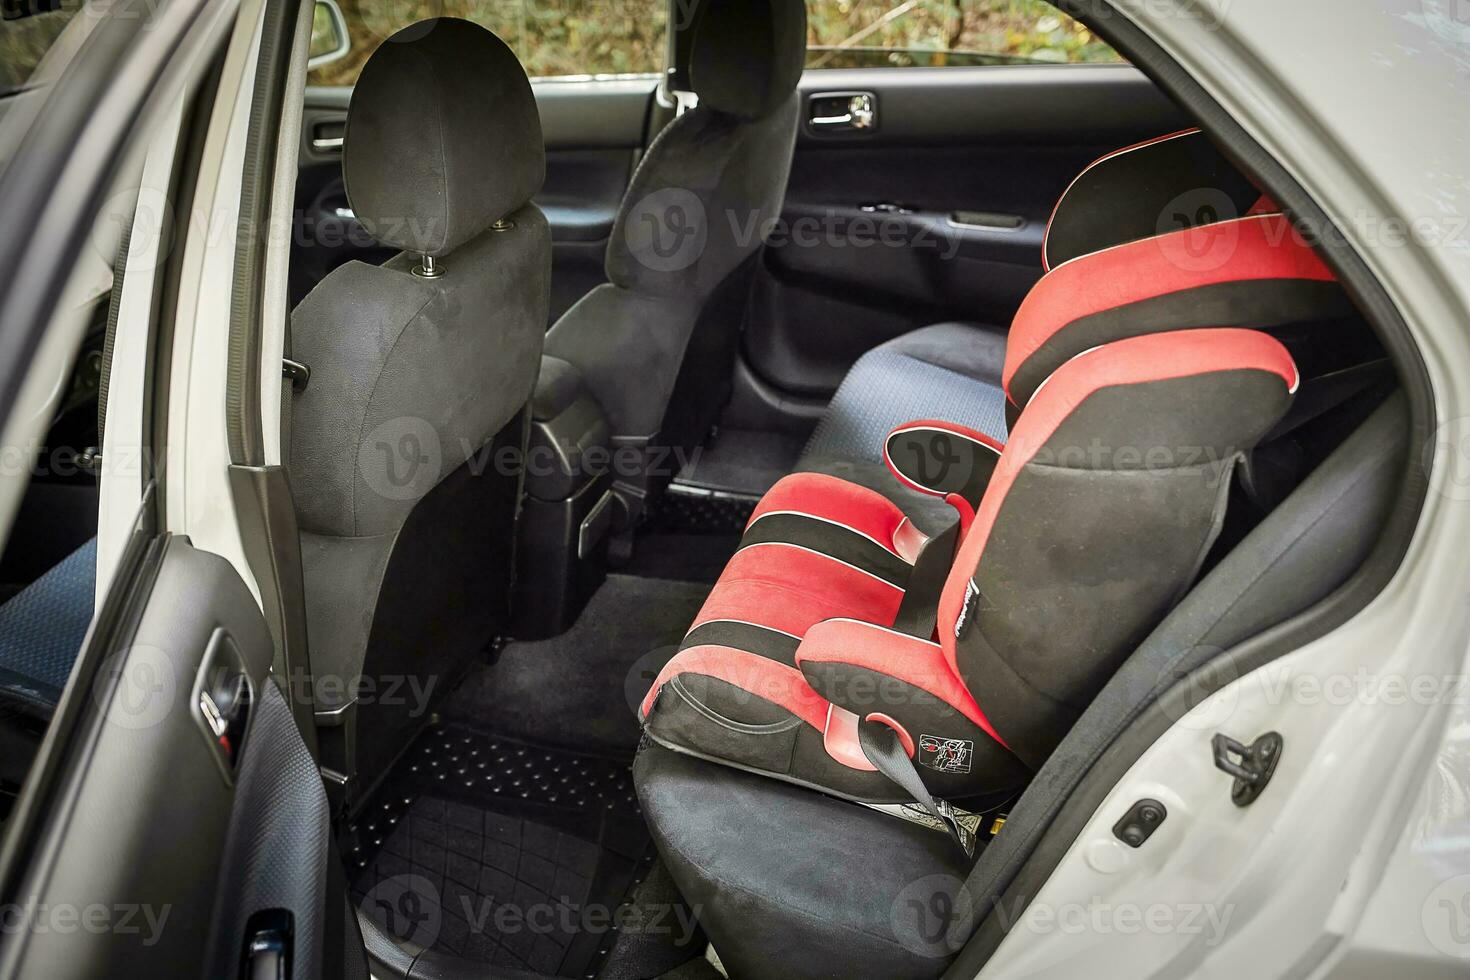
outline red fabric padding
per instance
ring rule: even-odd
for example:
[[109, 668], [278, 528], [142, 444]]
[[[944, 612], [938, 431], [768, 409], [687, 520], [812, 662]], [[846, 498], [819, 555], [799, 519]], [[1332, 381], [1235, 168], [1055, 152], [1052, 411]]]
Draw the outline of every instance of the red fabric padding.
[[[831, 619], [815, 625], [807, 632], [796, 654], [797, 666], [807, 662], [848, 664], [895, 678], [931, 694], [954, 708], [1001, 744], [1005, 744], [955, 671], [939, 645], [869, 623], [845, 619]], [[851, 709], [875, 706], [842, 706]]]
[[715, 678], [787, 710], [820, 732], [825, 727], [829, 702], [817, 695], [807, 684], [800, 671], [757, 654], [723, 646], [708, 645], [693, 647], [679, 652], [661, 671], [640, 707], [640, 715], [646, 718], [658, 693], [668, 681], [682, 674], [696, 674]]
[[895, 533], [904, 520], [904, 514], [896, 505], [877, 492], [842, 479], [825, 474], [797, 473], [782, 478], [764, 496], [753, 512], [747, 528], [765, 514], [786, 512], [802, 514], [844, 525], [876, 541], [884, 547], [898, 553], [894, 544]]
[[1290, 391], [1295, 389], [1298, 379], [1297, 369], [1285, 347], [1267, 334], [1243, 328], [1208, 328], [1142, 336], [1118, 341], [1080, 355], [1060, 367], [1037, 392], [1011, 431], [1008, 442], [979, 507], [974, 524], [961, 545], [943, 591], [938, 612], [938, 632], [947, 663], [958, 677], [954, 625], [963, 607], [967, 585], [979, 563], [997, 515], [1017, 475], [1055, 432], [1059, 425], [1091, 395], [1105, 388], [1241, 370], [1257, 370], [1277, 374]]
[[[869, 772], [877, 771], [862, 749], [859, 732], [859, 719], [857, 715], [834, 704], [830, 704], [824, 731], [824, 748], [834, 760], [849, 768]], [[908, 749], [908, 753], [911, 759], [914, 751]]]
[[1009, 399], [1011, 381], [1019, 367], [1059, 330], [1082, 317], [1176, 292], [1229, 282], [1280, 279], [1332, 281], [1336, 278], [1281, 214], [1264, 214], [1186, 229], [1105, 249], [1075, 258], [1054, 268], [1029, 292], [1014, 319], [1008, 339], [1002, 381]]
[[1082, 177], [1099, 164], [1118, 156], [1149, 146], [1177, 138], [1198, 133], [1200, 129], [1196, 127], [1186, 129], [1152, 138], [1114, 150], [1096, 159], [1075, 176], [1057, 200], [1047, 222], [1042, 245], [1042, 266], [1044, 271], [1049, 271], [1050, 267], [1047, 258], [1047, 243], [1053, 222], [1063, 202]]
[[813, 552], [779, 545], [763, 545], [744, 548], [733, 557], [690, 628], [715, 620], [734, 620], [756, 624], [800, 637], [814, 624], [835, 616], [851, 616], [891, 623], [903, 598], [903, 590], [861, 571]]
[[895, 427], [885, 436], [882, 449], [883, 461], [894, 477], [902, 484], [918, 492], [933, 496], [944, 496], [943, 493], [923, 486], [910, 479], [901, 472], [891, 459], [888, 449], [889, 442], [896, 433], [918, 429], [927, 429], [944, 431], [966, 440], [983, 445], [999, 455], [1004, 450], [1004, 443], [989, 435], [967, 427], [943, 420], [923, 419], [907, 422]]

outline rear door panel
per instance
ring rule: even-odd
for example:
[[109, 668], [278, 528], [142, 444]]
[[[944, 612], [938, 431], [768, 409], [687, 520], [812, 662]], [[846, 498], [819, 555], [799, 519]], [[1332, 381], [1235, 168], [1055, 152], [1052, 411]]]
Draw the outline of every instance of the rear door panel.
[[[800, 87], [802, 122], [782, 222], [756, 284], [744, 350], [755, 375], [784, 393], [815, 398], [828, 397], [858, 355], [878, 344], [929, 322], [969, 319], [1004, 329], [1025, 293], [1041, 274], [1040, 253], [1045, 224], [1058, 197], [1080, 169], [1104, 152], [1187, 125], [1179, 112], [1140, 72], [1128, 66], [1019, 66], [971, 68], [826, 70], [806, 71]], [[812, 98], [836, 92], [870, 92], [876, 103], [877, 127], [862, 133], [814, 132]]]
[[[270, 677], [273, 643], [252, 594], [226, 559], [195, 549], [182, 537], [158, 536], [134, 545], [144, 552], [122, 576], [108, 601], [120, 607], [100, 617], [58, 712], [25, 801], [31, 857], [24, 878], [8, 886], [35, 909], [37, 927], [9, 936], [0, 976], [233, 976], [241, 970], [247, 935], [264, 914], [284, 913], [295, 978], [320, 975], [327, 904], [328, 810], [320, 779], [283, 696]], [[209, 724], [205, 696], [237, 722], [221, 733]], [[232, 712], [223, 690], [250, 692]]]

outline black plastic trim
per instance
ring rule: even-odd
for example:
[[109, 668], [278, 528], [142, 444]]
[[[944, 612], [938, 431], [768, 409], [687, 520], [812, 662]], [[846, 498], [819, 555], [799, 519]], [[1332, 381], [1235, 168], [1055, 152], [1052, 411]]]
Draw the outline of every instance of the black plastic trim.
[[[879, 125], [871, 131], [841, 133], [841, 139], [860, 145], [968, 145], [980, 134], [997, 143], [1052, 144], [1075, 145], [1107, 140], [1120, 130], [1147, 129], [1159, 118], [1172, 115], [1175, 109], [1142, 72], [1130, 65], [1080, 64], [925, 68], [816, 69], [804, 71], [798, 89], [804, 108], [816, 94], [866, 90], [880, 95]], [[798, 137], [798, 147], [832, 146], [833, 134], [814, 132], [804, 122]], [[977, 100], [974, 92], [981, 86], [994, 97]], [[1059, 113], [1070, 122], [1059, 126]]]

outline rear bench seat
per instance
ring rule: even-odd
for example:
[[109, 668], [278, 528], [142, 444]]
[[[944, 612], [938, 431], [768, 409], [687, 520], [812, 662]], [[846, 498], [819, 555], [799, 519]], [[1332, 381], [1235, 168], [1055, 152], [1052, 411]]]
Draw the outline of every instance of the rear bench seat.
[[[646, 817], [673, 876], [700, 916], [730, 976], [938, 975], [965, 936], [923, 938], [909, 911], [928, 876], [964, 876], [976, 833], [947, 800], [979, 813], [1029, 785], [1084, 715], [1114, 706], [1093, 701], [1194, 584], [1235, 503], [1231, 490], [1253, 447], [1285, 426], [1305, 377], [1289, 346], [1270, 334], [1305, 323], [1327, 334], [1348, 305], [1329, 270], [1252, 188], [1236, 187], [1231, 207], [1189, 209], [1162, 234], [1157, 217], [1199, 189], [1197, 174], [1109, 175], [1110, 165], [1168, 147], [1192, 160], [1208, 145], [1186, 133], [1105, 158], [1064, 195], [1048, 231], [1047, 272], [1019, 309], [1006, 345], [961, 323], [925, 328], [859, 361], [808, 448], [807, 469], [778, 482], [757, 506], [740, 545], [680, 647], [640, 704], [647, 737], [633, 772]], [[1365, 471], [1352, 440], [1206, 579], [1202, 602], [1178, 608], [1196, 633], [1239, 613], [1259, 629], [1318, 597], [1350, 571], [1352, 549], [1312, 535], [1330, 509], [1357, 498]], [[1080, 187], [1132, 188], [1121, 200], [1145, 203], [1148, 218], [1124, 215], [1117, 195], [1094, 199], [1109, 219], [1074, 207]], [[1387, 455], [1394, 442], [1375, 437], [1373, 508], [1383, 509]], [[1240, 583], [1268, 583], [1274, 602], [1246, 601]], [[1283, 581], [1277, 570], [1305, 561], [1324, 572]]]

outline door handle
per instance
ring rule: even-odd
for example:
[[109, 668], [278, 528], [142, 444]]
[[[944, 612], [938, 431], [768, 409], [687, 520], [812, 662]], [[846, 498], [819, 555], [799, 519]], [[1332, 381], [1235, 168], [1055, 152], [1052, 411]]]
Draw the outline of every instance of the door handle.
[[875, 129], [878, 121], [876, 98], [871, 92], [840, 92], [816, 94], [810, 97], [808, 123], [814, 132], [869, 132]]

